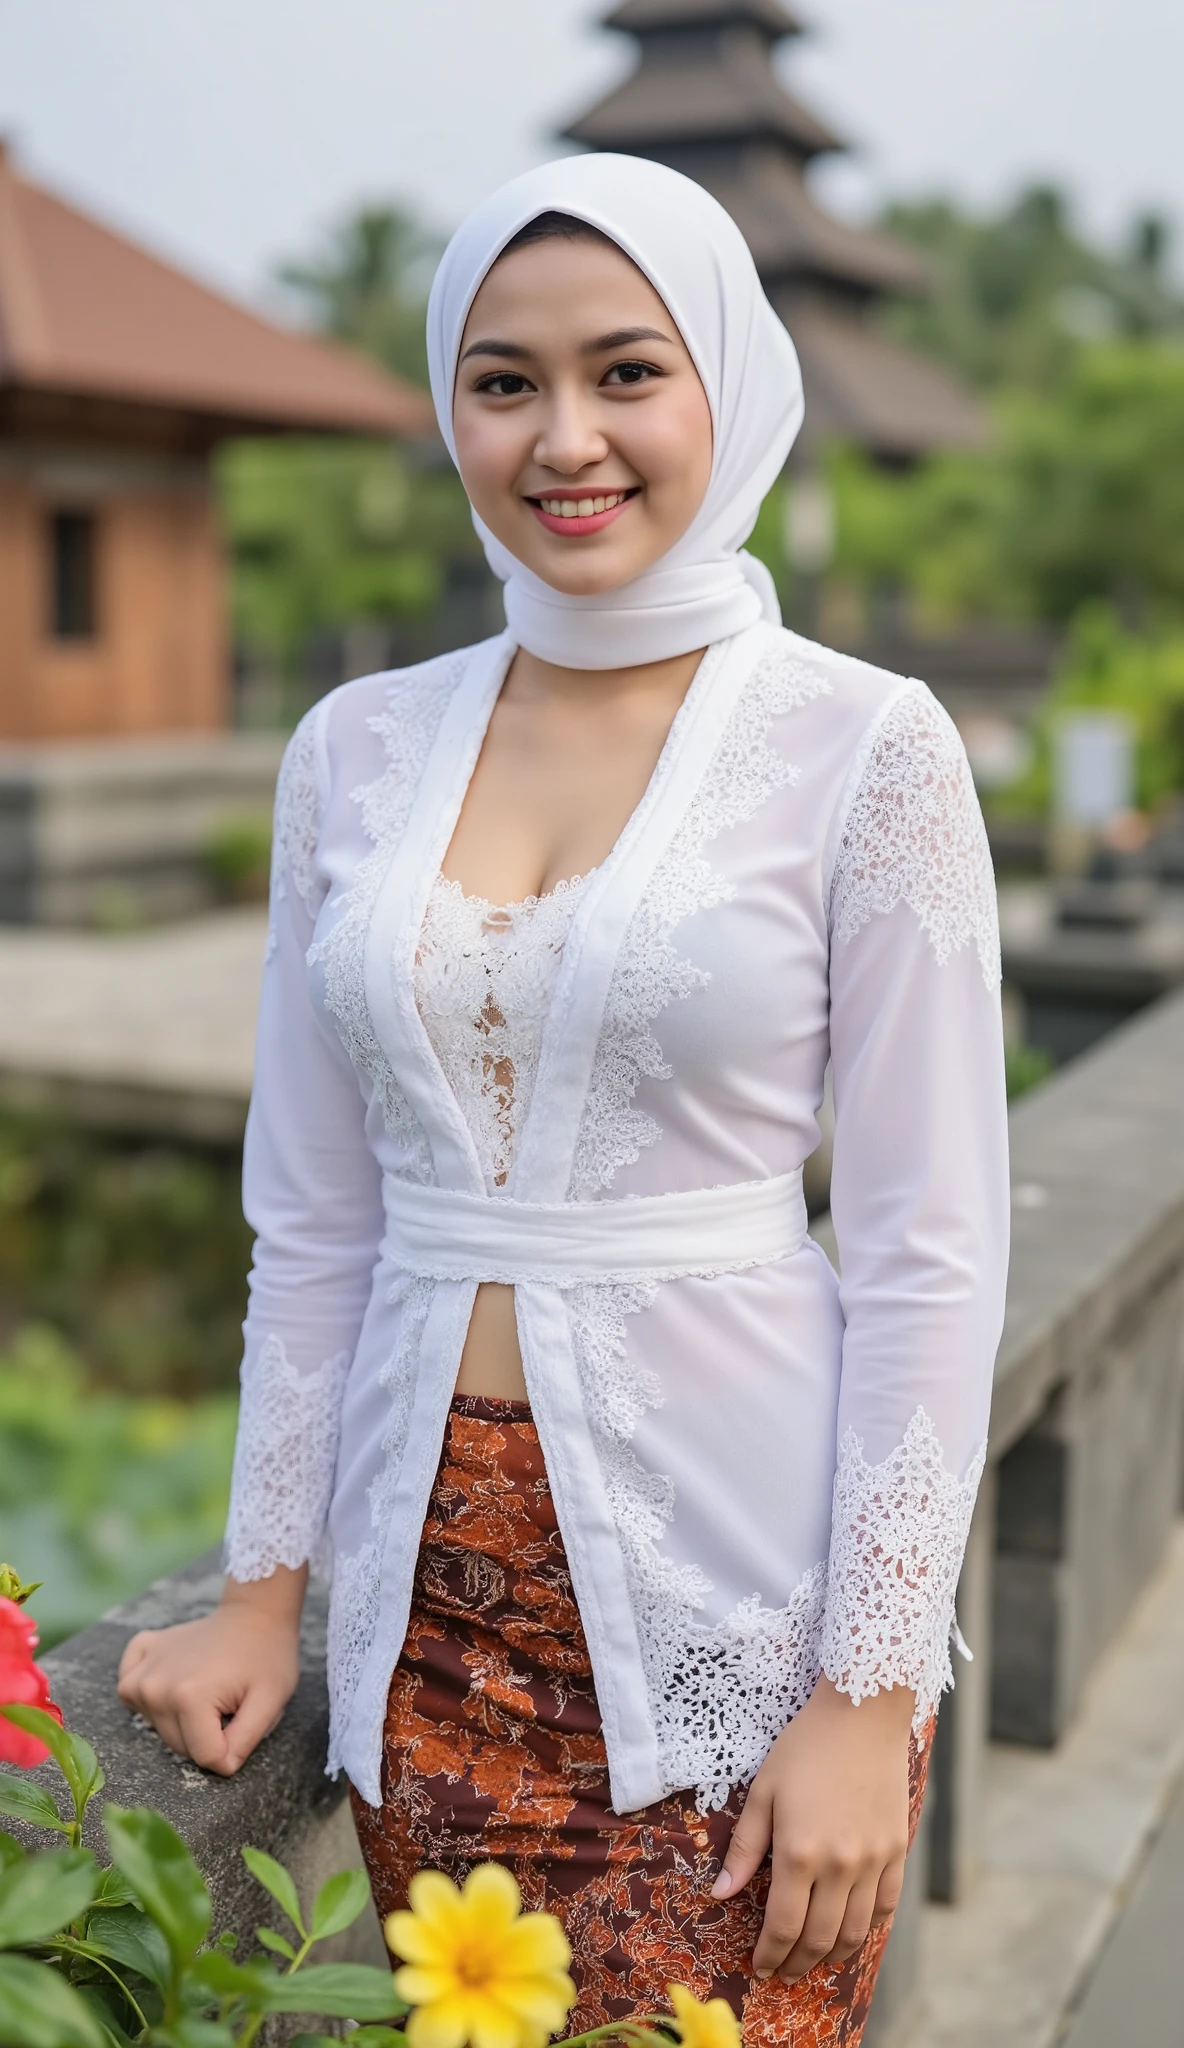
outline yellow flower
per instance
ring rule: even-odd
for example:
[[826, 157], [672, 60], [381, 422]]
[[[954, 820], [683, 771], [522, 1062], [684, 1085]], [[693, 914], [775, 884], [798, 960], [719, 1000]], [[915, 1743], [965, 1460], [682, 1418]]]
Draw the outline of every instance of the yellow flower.
[[522, 1913], [518, 1885], [505, 1867], [487, 1862], [474, 1868], [461, 1891], [441, 1872], [419, 1871], [409, 1885], [410, 1910], [391, 1913], [384, 1922], [388, 1945], [406, 1964], [395, 1975], [395, 1990], [414, 2008], [405, 2026], [411, 2048], [541, 2048], [562, 2025], [575, 2000], [576, 1990], [567, 1971], [571, 1951], [557, 1918], [545, 1912]]
[[740, 2048], [741, 2039], [739, 2023], [729, 2004], [720, 1996], [701, 2004], [685, 1986], [672, 1984], [667, 1987], [682, 2048]]

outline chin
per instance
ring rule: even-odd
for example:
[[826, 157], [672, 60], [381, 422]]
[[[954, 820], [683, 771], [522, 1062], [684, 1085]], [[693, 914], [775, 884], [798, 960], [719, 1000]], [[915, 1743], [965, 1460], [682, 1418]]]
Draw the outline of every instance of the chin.
[[[521, 554], [519, 558], [537, 576], [555, 590], [572, 597], [589, 597], [602, 595], [623, 587], [650, 566], [652, 558], [623, 561], [618, 555], [615, 559], [589, 554], [582, 559], [567, 558], [558, 560], [542, 551], [532, 551], [531, 555]], [[561, 543], [565, 550], [574, 547], [574, 542]]]
[[570, 571], [561, 575], [540, 566], [534, 572], [552, 588], [567, 596], [578, 597], [593, 597], [610, 593], [623, 587], [641, 572], [639, 568], [619, 572], [581, 575]]

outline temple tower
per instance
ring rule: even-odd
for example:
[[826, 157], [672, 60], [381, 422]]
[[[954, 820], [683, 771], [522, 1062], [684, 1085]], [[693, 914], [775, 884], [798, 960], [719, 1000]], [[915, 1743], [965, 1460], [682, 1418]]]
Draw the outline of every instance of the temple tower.
[[881, 333], [872, 316], [887, 297], [926, 292], [928, 273], [919, 255], [885, 235], [854, 228], [825, 213], [807, 188], [806, 171], [816, 156], [845, 147], [839, 137], [780, 84], [771, 63], [775, 44], [803, 31], [780, 0], [618, 0], [604, 24], [635, 37], [641, 60], [622, 84], [565, 130], [565, 138], [592, 148], [662, 161], [698, 181], [728, 209], [749, 242], [767, 294], [794, 338], [801, 359], [807, 402], [805, 427], [793, 463], [809, 468], [820, 445], [835, 437], [856, 443], [883, 463], [908, 463], [939, 447], [978, 441], [985, 429], [977, 401], [949, 372]]

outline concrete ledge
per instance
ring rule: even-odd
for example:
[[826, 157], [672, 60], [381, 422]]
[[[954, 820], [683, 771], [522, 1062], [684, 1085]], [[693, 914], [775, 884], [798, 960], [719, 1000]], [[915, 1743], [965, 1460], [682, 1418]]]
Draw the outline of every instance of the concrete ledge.
[[13, 1107], [49, 1111], [105, 1128], [236, 1145], [242, 1137], [252, 1078], [255, 1022], [266, 930], [266, 911], [248, 907], [223, 911], [166, 928], [120, 935], [0, 928], [0, 1100]]
[[[173, 1755], [148, 1725], [130, 1718], [114, 1692], [119, 1661], [128, 1639], [141, 1628], [160, 1628], [209, 1613], [221, 1595], [222, 1577], [217, 1553], [212, 1551], [61, 1645], [42, 1660], [66, 1722], [91, 1740], [108, 1775], [102, 1799], [157, 1807], [188, 1842], [212, 1890], [215, 1929], [233, 1928], [248, 1943], [256, 1925], [271, 1918], [271, 1903], [246, 1869], [239, 1852], [244, 1845], [260, 1846], [290, 1866], [304, 1901], [331, 1872], [360, 1862], [343, 1778], [333, 1783], [323, 1774], [329, 1721], [324, 1672], [325, 1597], [314, 1588], [305, 1604], [300, 1684], [280, 1724], [233, 1778], [223, 1779]], [[369, 1914], [323, 1952], [323, 1959], [384, 1960], [377, 1919]], [[92, 1808], [87, 1837], [97, 1849], [103, 1846], [100, 1818]], [[34, 1774], [56, 1791], [53, 1766]], [[6, 1822], [28, 1841], [44, 1839]]]
[[[921, 1936], [918, 2002], [905, 2031], [893, 2028], [890, 2048], [1054, 2048], [1083, 1997], [1184, 1774], [1184, 1527], [1177, 1526], [1165, 1563], [1094, 1675], [1071, 1730], [1054, 1753], [992, 1745], [985, 1766], [985, 1830], [982, 1877], [962, 1905], [926, 1907]], [[1138, 1986], [1130, 1985], [1127, 1996], [1137, 2009]]]
[[212, 834], [230, 819], [269, 814], [285, 736], [274, 732], [217, 732], [37, 745], [7, 744], [0, 749], [0, 922], [60, 925], [92, 925], [113, 896], [144, 916], [172, 917], [209, 907], [214, 895], [202, 861]]

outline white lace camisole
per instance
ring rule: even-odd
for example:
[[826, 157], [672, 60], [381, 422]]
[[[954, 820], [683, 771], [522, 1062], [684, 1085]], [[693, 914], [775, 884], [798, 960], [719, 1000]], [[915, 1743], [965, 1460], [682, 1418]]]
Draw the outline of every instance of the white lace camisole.
[[424, 1027], [474, 1141], [489, 1194], [505, 1188], [514, 1160], [516, 1133], [525, 1119], [537, 1075], [544, 1026], [569, 929], [588, 874], [563, 881], [544, 895], [502, 905], [466, 894], [459, 883], [438, 874], [433, 886], [421, 930], [415, 965], [415, 998]]

